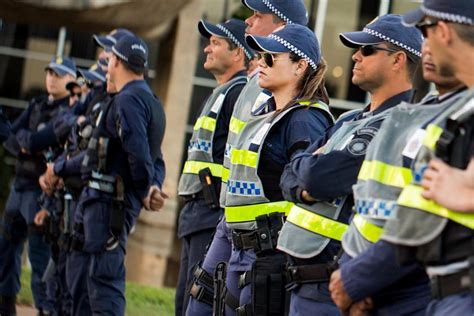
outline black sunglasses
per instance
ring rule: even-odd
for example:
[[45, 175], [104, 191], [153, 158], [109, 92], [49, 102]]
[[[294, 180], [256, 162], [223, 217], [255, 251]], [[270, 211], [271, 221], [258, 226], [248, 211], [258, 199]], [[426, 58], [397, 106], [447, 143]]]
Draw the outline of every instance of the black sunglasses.
[[424, 38], [427, 38], [427, 30], [428, 28], [436, 26], [439, 22], [441, 20], [435, 20], [425, 19], [425, 20], [415, 25], [421, 32]]
[[82, 94], [82, 92], [76, 93], [71, 92], [70, 95], [70, 97], [75, 97], [78, 96], [76, 97], [81, 98]]
[[393, 53], [399, 51], [393, 49], [380, 47], [372, 45], [366, 45], [364, 46], [360, 46], [359, 49], [362, 55], [362, 56], [366, 57], [372, 55], [378, 51], [384, 51], [391, 52]]
[[264, 52], [265, 53], [261, 53], [258, 55], [258, 59], [263, 59], [265, 63], [268, 67], [272, 67], [274, 63], [275, 60], [275, 56], [274, 55], [270, 53]]

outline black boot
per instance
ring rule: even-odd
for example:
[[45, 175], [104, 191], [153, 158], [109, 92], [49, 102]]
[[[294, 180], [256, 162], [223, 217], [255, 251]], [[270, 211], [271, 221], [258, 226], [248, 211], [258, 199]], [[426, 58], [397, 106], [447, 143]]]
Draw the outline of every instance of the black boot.
[[0, 295], [0, 316], [16, 316], [16, 296], [6, 296]]

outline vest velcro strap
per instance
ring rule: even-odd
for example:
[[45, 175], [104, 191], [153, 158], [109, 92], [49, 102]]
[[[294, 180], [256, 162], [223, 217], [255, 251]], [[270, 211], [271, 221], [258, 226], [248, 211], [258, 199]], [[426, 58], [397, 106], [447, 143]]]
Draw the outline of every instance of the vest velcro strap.
[[437, 142], [443, 132], [442, 128], [436, 125], [432, 124], [431, 124], [427, 126], [425, 136], [423, 140], [423, 145], [430, 149], [434, 151]]
[[320, 215], [307, 210], [303, 208], [296, 205], [293, 205], [287, 217], [287, 221], [297, 226], [326, 237], [336, 240], [341, 241], [343, 235], [347, 229], [348, 225]]
[[198, 118], [194, 126], [194, 130], [203, 129], [213, 132], [215, 131], [217, 122], [215, 118], [213, 118], [206, 116], [202, 116]]
[[200, 170], [207, 168], [209, 168], [211, 171], [213, 177], [221, 178], [222, 174], [223, 166], [220, 164], [198, 161], [186, 161], [185, 165], [184, 165], [182, 173], [194, 174], [198, 175]]
[[235, 134], [240, 134], [241, 130], [245, 127], [246, 123], [246, 122], [240, 120], [233, 116], [232, 116], [230, 121], [229, 128], [229, 132], [231, 132]]
[[371, 223], [360, 215], [359, 214], [355, 214], [352, 220], [352, 221], [361, 235], [366, 239], [372, 243], [373, 243], [377, 242], [380, 238], [383, 232], [383, 228], [379, 227], [378, 226]]
[[395, 166], [379, 161], [367, 161], [366, 159], [363, 163], [358, 176], [358, 180], [365, 180], [363, 181], [371, 180], [376, 181], [382, 184], [396, 187], [400, 188], [404, 188], [407, 184], [411, 182], [412, 178], [412, 174], [410, 169], [402, 167]]
[[453, 211], [441, 206], [432, 200], [428, 200], [422, 197], [423, 187], [411, 184], [404, 189], [400, 195], [397, 203], [402, 206], [420, 210], [423, 211], [434, 214], [438, 216], [446, 218], [458, 223], [471, 229], [474, 229], [474, 213], [462, 213]]
[[247, 150], [242, 150], [234, 148], [231, 153], [231, 164], [236, 165], [241, 165], [246, 166], [252, 168], [257, 168], [258, 158], [258, 153], [256, 152], [251, 151]]
[[284, 201], [279, 201], [277, 202], [272, 202], [259, 204], [239, 206], [234, 206], [226, 207], [225, 210], [226, 221], [229, 223], [244, 222], [255, 221], [256, 217], [276, 212], [281, 213], [288, 215], [291, 208], [294, 204], [292, 202]]

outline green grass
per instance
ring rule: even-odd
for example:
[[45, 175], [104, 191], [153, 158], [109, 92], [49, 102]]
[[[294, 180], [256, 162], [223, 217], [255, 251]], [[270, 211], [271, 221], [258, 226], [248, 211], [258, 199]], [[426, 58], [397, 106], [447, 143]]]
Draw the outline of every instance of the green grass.
[[[161, 315], [174, 315], [174, 303], [175, 289], [167, 288], [163, 288], [159, 289], [148, 286], [127, 282], [126, 289], [126, 298], [127, 302], [126, 309], [126, 315], [131, 316], [148, 315], [146, 316]], [[28, 269], [23, 269], [21, 279], [21, 290], [17, 298], [18, 305], [33, 305], [33, 300], [30, 288], [30, 283], [31, 271]]]

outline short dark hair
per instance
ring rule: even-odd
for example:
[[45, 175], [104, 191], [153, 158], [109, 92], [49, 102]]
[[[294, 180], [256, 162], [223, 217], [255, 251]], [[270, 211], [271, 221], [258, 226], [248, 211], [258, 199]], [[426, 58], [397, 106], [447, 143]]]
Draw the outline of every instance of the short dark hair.
[[285, 23], [285, 21], [279, 17], [277, 15], [273, 14], [273, 22], [274, 24]]
[[116, 56], [119, 61], [121, 62], [125, 69], [131, 72], [136, 75], [140, 76], [141, 75], [146, 75], [148, 70], [145, 66], [145, 68], [138, 68], [131, 65], [120, 58], [121, 57]]
[[456, 23], [452, 23], [454, 29], [460, 38], [462, 40], [467, 43], [471, 46], [474, 46], [474, 27], [473, 25], [469, 25]]
[[[238, 48], [240, 48], [241, 47], [234, 42], [228, 38], [224, 38], [227, 43], [228, 43], [229, 47], [229, 51], [232, 51]], [[250, 62], [250, 60], [245, 53], [245, 51], [243, 51], [244, 55], [244, 65], [246, 69], [248, 69]]]
[[387, 47], [390, 49], [398, 51], [403, 51], [407, 56], [407, 61], [406, 65], [407, 67], [407, 71], [410, 81], [413, 81], [413, 78], [417, 70], [420, 65], [421, 58], [408, 51], [405, 50], [396, 45], [389, 42], [386, 42]]

